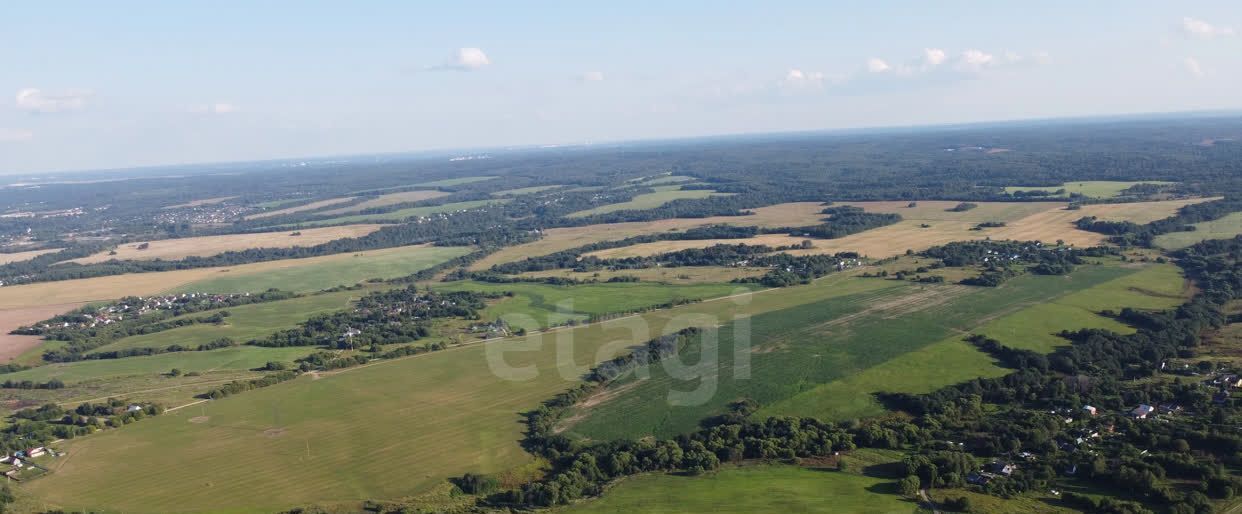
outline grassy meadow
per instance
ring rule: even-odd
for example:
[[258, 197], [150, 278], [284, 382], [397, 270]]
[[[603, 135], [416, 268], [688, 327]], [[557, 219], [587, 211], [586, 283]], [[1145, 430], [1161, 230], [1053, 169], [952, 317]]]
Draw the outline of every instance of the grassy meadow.
[[[520, 413], [576, 383], [587, 368], [656, 335], [691, 325], [713, 325], [740, 315], [754, 315], [830, 298], [890, 287], [883, 281], [831, 276], [811, 285], [757, 292], [744, 297], [702, 302], [585, 326], [467, 346], [300, 379], [159, 416], [125, 428], [66, 442], [65, 450], [78, 457], [58, 461], [55, 473], [24, 485], [23, 489], [64, 507], [93, 507], [139, 513], [183, 512], [190, 509], [232, 512], [267, 512], [307, 503], [402, 497], [437, 488], [447, 477], [468, 471], [496, 473], [532, 462], [517, 442], [523, 437]], [[521, 372], [492, 371], [499, 361]]]
[[[327, 219], [299, 223], [297, 226], [311, 227], [315, 226], [328, 225], [385, 222], [400, 222], [412, 217], [428, 216], [434, 214], [480, 208], [485, 206], [507, 202], [509, 198], [492, 198], [494, 199], [457, 202], [431, 206], [411, 207], [383, 213], [373, 214], [361, 214], [341, 216]], [[285, 225], [289, 227], [294, 225]]]
[[1142, 184], [1169, 185], [1173, 182], [1153, 181], [1132, 182], [1118, 181], [1082, 181], [1065, 183], [1058, 186], [1012, 186], [1004, 188], [1007, 193], [1013, 193], [1017, 191], [1036, 191], [1055, 192], [1061, 189], [1065, 189], [1065, 197], [1075, 193], [1083, 196], [1099, 198], [1113, 198], [1121, 195], [1122, 191], [1135, 185]]
[[493, 176], [468, 176], [466, 177], [462, 177], [432, 181], [415, 184], [415, 186], [428, 187], [448, 187], [472, 183], [494, 179], [499, 177]]
[[315, 349], [307, 347], [275, 348], [264, 348], [249, 346], [239, 346], [225, 349], [200, 352], [184, 352], [168, 353], [150, 356], [102, 360], [93, 360], [45, 365], [4, 375], [6, 379], [42, 382], [56, 378], [71, 386], [76, 382], [98, 379], [134, 375], [148, 375], [168, 372], [175, 367], [185, 372], [207, 372], [217, 370], [247, 370], [260, 367], [269, 361], [292, 362], [294, 358], [308, 354]]
[[541, 186], [532, 186], [528, 187], [504, 190], [491, 193], [491, 195], [500, 197], [509, 196], [518, 196], [537, 193], [557, 188], [564, 187], [563, 185], [543, 185]]
[[1156, 237], [1155, 242], [1157, 246], [1170, 250], [1182, 249], [1207, 239], [1225, 239], [1234, 237], [1242, 234], [1242, 212], [1229, 214], [1217, 220], [1202, 222], [1194, 224], [1196, 231], [1182, 232], [1174, 232], [1160, 235]]
[[680, 186], [654, 186], [655, 192], [636, 195], [629, 201], [605, 205], [573, 213], [567, 217], [581, 217], [608, 213], [623, 210], [640, 210], [656, 208], [675, 200], [682, 199], [700, 199], [715, 196], [727, 195], [727, 193], [717, 193], [711, 190], [682, 190]]
[[603, 497], [554, 511], [577, 514], [623, 514], [632, 513], [659, 514], [688, 513], [748, 514], [762, 512], [814, 513], [911, 514], [917, 511], [917, 505], [896, 495], [894, 481], [855, 473], [781, 465], [755, 465], [725, 468], [717, 472], [701, 476], [687, 476], [660, 474], [642, 475], [624, 480], [607, 491]]
[[301, 230], [299, 236], [293, 236], [291, 231], [266, 232], [195, 237], [150, 241], [147, 249], [138, 249], [139, 243], [129, 243], [116, 247], [114, 256], [110, 251], [103, 251], [89, 256], [67, 261], [83, 264], [99, 263], [111, 260], [177, 260], [192, 256], [211, 256], [230, 251], [241, 251], [253, 248], [285, 248], [297, 246], [308, 247], [340, 239], [361, 237], [380, 229], [382, 225], [366, 224]]

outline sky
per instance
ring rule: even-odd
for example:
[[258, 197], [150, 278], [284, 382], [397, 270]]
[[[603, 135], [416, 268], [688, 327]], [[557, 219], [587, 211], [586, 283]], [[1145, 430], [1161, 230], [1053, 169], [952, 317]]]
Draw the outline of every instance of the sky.
[[172, 164], [524, 145], [583, 143], [692, 136], [1242, 108], [1242, 2], [1092, 1], [987, 2], [663, 1], [474, 2], [82, 1], [44, 0], [0, 3], [0, 175]]

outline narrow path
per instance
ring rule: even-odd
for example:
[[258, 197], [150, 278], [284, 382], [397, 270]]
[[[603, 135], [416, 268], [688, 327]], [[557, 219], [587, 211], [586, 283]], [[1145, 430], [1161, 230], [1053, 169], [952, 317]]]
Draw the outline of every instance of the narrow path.
[[924, 504], [924, 506], [931, 510], [935, 514], [942, 514], [942, 512], [938, 510], [936, 505], [929, 497], [927, 489], [920, 489], [918, 494], [920, 498]]

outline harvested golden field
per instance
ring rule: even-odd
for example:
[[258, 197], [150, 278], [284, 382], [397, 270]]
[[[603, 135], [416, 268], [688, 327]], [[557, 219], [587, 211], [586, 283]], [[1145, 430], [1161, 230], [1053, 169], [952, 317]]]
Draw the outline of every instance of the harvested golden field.
[[293, 236], [293, 231], [288, 231], [196, 237], [151, 241], [147, 243], [149, 247], [143, 250], [138, 249], [139, 243], [127, 243], [116, 248], [116, 256], [105, 251], [81, 258], [68, 261], [83, 264], [99, 263], [114, 259], [121, 260], [152, 260], [157, 259], [176, 260], [192, 256], [206, 257], [230, 251], [239, 251], [254, 248], [283, 248], [297, 246], [308, 247], [339, 239], [361, 237], [380, 229], [383, 225], [365, 224], [299, 230], [301, 235]]
[[[195, 282], [221, 278], [256, 277], [256, 281], [285, 270], [320, 265], [330, 265], [344, 268], [357, 267], [360, 259], [411, 259], [424, 252], [439, 249], [426, 245], [417, 245], [354, 253], [346, 253], [298, 259], [288, 259], [231, 266], [119, 275], [0, 287], [0, 317], [8, 311], [64, 304], [107, 300], [129, 295], [149, 295], [178, 289]], [[293, 287], [286, 287], [290, 290], [299, 290]]]
[[20, 309], [12, 309], [0, 310], [0, 364], [7, 363], [31, 348], [39, 344], [42, 338], [38, 336], [13, 335], [8, 333], [19, 327], [32, 324], [51, 317], [68, 312], [84, 305], [85, 302], [75, 303], [56, 304]]
[[660, 220], [649, 222], [633, 222], [550, 229], [546, 231], [544, 238], [534, 242], [504, 248], [474, 263], [469, 269], [482, 270], [500, 263], [510, 262], [533, 256], [540, 256], [596, 242], [618, 240], [639, 235], [683, 231], [690, 228], [715, 224], [770, 227], [795, 226], [816, 224], [826, 216], [819, 212], [825, 207], [817, 202], [798, 202], [781, 204], [755, 209], [753, 214], [745, 216], [720, 216], [704, 218], [684, 218]]
[[352, 200], [356, 197], [345, 197], [326, 199], [298, 206], [270, 211], [249, 215], [243, 218], [247, 220], [258, 219], [277, 216], [318, 209], [329, 206], [347, 202]]
[[617, 276], [636, 277], [645, 282], [655, 282], [680, 285], [685, 284], [716, 283], [730, 282], [735, 279], [754, 277], [762, 275], [769, 270], [764, 268], [718, 267], [712, 266], [689, 266], [674, 268], [649, 268], [625, 270], [601, 270], [597, 272], [576, 272], [566, 269], [551, 270], [523, 273], [518, 276], [536, 278], [556, 277], [586, 281], [591, 280], [606, 281]]
[[58, 249], [46, 249], [44, 250], [35, 250], [12, 253], [0, 253], [0, 265], [29, 260], [40, 255], [61, 251]]
[[222, 197], [219, 197], [195, 200], [185, 203], [167, 206], [165, 209], [169, 209], [184, 208], [221, 203], [231, 199], [237, 198], [237, 196], [226, 196]]
[[336, 215], [357, 212], [367, 209], [418, 201], [433, 199], [449, 195], [451, 193], [434, 190], [418, 190], [414, 191], [401, 192], [382, 195], [355, 205], [325, 211], [316, 214], [331, 215]]
[[[812, 240], [814, 246], [810, 249], [789, 251], [795, 255], [816, 254], [855, 251], [874, 258], [881, 258], [903, 253], [908, 249], [916, 251], [955, 241], [984, 239], [1037, 240], [1051, 243], [1059, 240], [1079, 246], [1093, 246], [1106, 241], [1105, 235], [1076, 229], [1074, 222], [1084, 216], [1096, 216], [1102, 219], [1146, 223], [1173, 215], [1181, 207], [1209, 199], [1089, 205], [1077, 210], [1067, 210], [1064, 203], [1052, 202], [1007, 203], [997, 202], [979, 202], [975, 209], [961, 212], [946, 211], [958, 202], [922, 201], [913, 208], [906, 207], [909, 202], [856, 202], [848, 204], [858, 206], [872, 212], [897, 212], [905, 218], [899, 223], [832, 240]], [[718, 244], [760, 244], [775, 246], [798, 244], [804, 239], [780, 234], [768, 234], [752, 238], [687, 241], [662, 241], [600, 251], [588, 254], [603, 258], [646, 256], [691, 248], [702, 248]], [[970, 230], [982, 221], [1001, 221], [1007, 223], [1004, 227]]]

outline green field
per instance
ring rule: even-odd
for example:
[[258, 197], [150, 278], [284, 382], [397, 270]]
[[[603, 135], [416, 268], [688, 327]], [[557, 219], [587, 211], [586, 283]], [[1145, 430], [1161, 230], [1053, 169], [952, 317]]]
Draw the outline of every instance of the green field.
[[437, 289], [458, 291], [463, 290], [496, 293], [513, 292], [515, 296], [501, 300], [484, 311], [487, 320], [503, 319], [509, 324], [530, 330], [565, 324], [572, 320], [582, 321], [591, 316], [632, 311], [677, 300], [698, 300], [725, 296], [754, 290], [754, 286], [738, 284], [703, 284], [673, 285], [645, 282], [588, 284], [569, 286], [559, 286], [535, 283], [498, 284], [468, 281], [432, 285]]
[[323, 290], [341, 285], [352, 285], [374, 278], [386, 279], [406, 276], [470, 252], [468, 247], [409, 246], [400, 248], [370, 251], [356, 254], [354, 259], [298, 266], [295, 259], [288, 267], [250, 274], [230, 275], [222, 272], [220, 277], [193, 282], [177, 288], [176, 292], [210, 291], [215, 292], [261, 292], [273, 288], [299, 292]]
[[[596, 440], [672, 436], [694, 429], [700, 420], [718, 413], [737, 398], [750, 398], [783, 414], [835, 417], [820, 405], [818, 388], [847, 378], [960, 334], [992, 319], [1032, 305], [1041, 304], [1075, 290], [1086, 289], [1136, 271], [1115, 265], [1083, 266], [1069, 277], [1028, 275], [1017, 277], [996, 288], [975, 288], [953, 285], [924, 286], [894, 281], [876, 280], [892, 286], [886, 289], [815, 302], [751, 317], [749, 333], [754, 344], [737, 343], [749, 349], [749, 379], [735, 379], [735, 339], [733, 327], [727, 325], [720, 328], [718, 365], [709, 367], [706, 381], [691, 373], [689, 380], [673, 379], [663, 366], [653, 366], [649, 380], [621, 379], [613, 387], [622, 391], [595, 407], [570, 413], [579, 420], [568, 427], [568, 434]], [[956, 366], [964, 378], [999, 373], [989, 361], [958, 349], [954, 353], [928, 353], [943, 365]], [[936, 377], [945, 369], [928, 367], [924, 372], [886, 375], [891, 391], [927, 386], [928, 377]], [[681, 354], [681, 361], [690, 364], [701, 362], [700, 346], [692, 345]], [[698, 390], [715, 382], [715, 393], [702, 398], [688, 398], [685, 392]], [[912, 362], [896, 368], [917, 369], [919, 362]]]
[[[64, 447], [75, 457], [61, 461], [53, 474], [21, 486], [27, 491], [63, 507], [92, 507], [142, 513], [200, 511], [269, 512], [307, 503], [402, 497], [439, 487], [447, 477], [470, 471], [495, 473], [528, 463], [533, 458], [519, 447], [523, 429], [520, 413], [574, 384], [592, 364], [630, 350], [632, 344], [690, 324], [713, 325], [743, 314], [751, 315], [889, 286], [884, 281], [855, 279], [837, 275], [806, 286], [759, 292], [738, 298], [702, 302], [552, 333], [467, 346], [298, 380], [177, 411], [120, 429], [70, 441]], [[488, 363], [503, 362], [521, 371], [506, 373]], [[191, 423], [205, 412], [209, 421]]]
[[[832, 420], [843, 420], [884, 414], [884, 409], [872, 395], [881, 392], [925, 393], [978, 377], [1001, 377], [1011, 371], [995, 365], [991, 358], [964, 341], [962, 335], [953, 336], [847, 377], [824, 384], [764, 408], [758, 415], [800, 415]], [[1012, 347], [1048, 352], [1069, 342], [1053, 334], [1065, 329], [1100, 328], [1129, 334], [1133, 329], [1114, 320], [1095, 314], [1104, 309], [1119, 310], [1124, 307], [1163, 308], [1176, 306], [1181, 300], [1173, 297], [1182, 291], [1182, 279], [1174, 265], [1167, 264], [1149, 266], [1112, 280], [1004, 315], [975, 328], [971, 332], [987, 335]], [[1134, 284], [1144, 284], [1152, 289], [1141, 291], [1134, 288]], [[1151, 296], [1152, 291], [1170, 296]]]
[[1223, 239], [1232, 238], [1242, 234], [1242, 212], [1235, 212], [1216, 220], [1197, 223], [1193, 225], [1197, 230], [1188, 232], [1173, 232], [1157, 236], [1154, 243], [1159, 247], [1171, 250], [1175, 250], [1187, 247], [1204, 240], [1211, 239]]
[[499, 191], [491, 193], [494, 196], [517, 196], [536, 193], [557, 188], [564, 187], [563, 185], [544, 185], [542, 186], [535, 186], [513, 189]]
[[745, 514], [766, 512], [809, 513], [911, 514], [918, 509], [914, 502], [902, 499], [894, 493], [893, 481], [859, 474], [781, 465], [756, 465], [726, 468], [706, 476], [644, 475], [625, 480], [609, 490], [603, 497], [557, 511], [578, 514], [624, 514], [633, 513], [656, 514], [688, 513]]
[[1173, 182], [1153, 181], [1132, 182], [1116, 181], [1083, 181], [1066, 183], [1059, 186], [1012, 186], [1004, 188], [1007, 193], [1012, 193], [1018, 191], [1041, 191], [1054, 192], [1060, 189], [1065, 189], [1066, 195], [1077, 193], [1088, 197], [1103, 198], [1111, 198], [1120, 196], [1121, 192], [1128, 188], [1138, 184], [1149, 184], [1166, 185], [1173, 184]]
[[497, 178], [496, 176], [469, 176], [467, 177], [463, 177], [426, 182], [414, 184], [414, 186], [434, 187], [447, 186], [454, 186], [489, 180]]
[[591, 209], [575, 212], [567, 217], [581, 217], [608, 213], [623, 210], [639, 210], [656, 208], [675, 200], [682, 199], [700, 199], [715, 196], [727, 195], [724, 193], [717, 193], [711, 190], [681, 190], [679, 186], [657, 186], [655, 192], [636, 195], [630, 201], [605, 205]]
[[[197, 324], [155, 333], [126, 337], [87, 353], [94, 353], [134, 348], [155, 347], [163, 348], [173, 344], [192, 346], [204, 344], [223, 337], [228, 337], [240, 343], [265, 336], [277, 331], [294, 327], [312, 316], [341, 310], [348, 307], [350, 301], [364, 295], [368, 291], [344, 291], [320, 294], [280, 301], [239, 306], [222, 309], [230, 313], [223, 324]], [[217, 311], [207, 311], [182, 316], [193, 318], [211, 315]]]
[[59, 364], [50, 364], [4, 375], [6, 379], [42, 382], [56, 377], [72, 386], [73, 382], [122, 376], [165, 373], [174, 368], [187, 372], [195, 371], [202, 372], [217, 370], [246, 370], [263, 366], [268, 361], [292, 362], [294, 358], [309, 354], [314, 348], [303, 347], [281, 348], [264, 348], [249, 346], [241, 346], [202, 352], [181, 352], [160, 354], [152, 356], [102, 360], [93, 360]]
[[[299, 223], [295, 226], [306, 227], [373, 222], [399, 222], [414, 217], [428, 216], [433, 214], [472, 209], [494, 204], [504, 203], [511, 200], [507, 198], [497, 198], [495, 199], [458, 202], [431, 206], [417, 207], [411, 207], [378, 214], [365, 214], [351, 215]], [[282, 228], [291, 228], [296, 225], [281, 225]]]
[[674, 175], [668, 175], [640, 181], [638, 184], [644, 186], [650, 186], [670, 184], [674, 184], [693, 181], [696, 180], [695, 177]]

